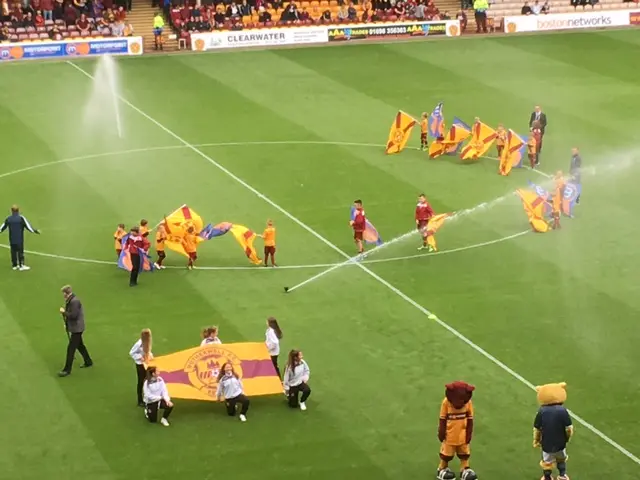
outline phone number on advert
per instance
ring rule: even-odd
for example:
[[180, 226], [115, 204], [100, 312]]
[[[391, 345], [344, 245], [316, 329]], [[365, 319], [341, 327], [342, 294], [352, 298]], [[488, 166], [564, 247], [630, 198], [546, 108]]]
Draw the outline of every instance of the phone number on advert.
[[[404, 34], [409, 33], [410, 29], [406, 26], [398, 26], [394, 27], [388, 27], [374, 28], [359, 30], [353, 30], [352, 33], [356, 35], [360, 34], [364, 34], [372, 36], [379, 35], [391, 35]], [[410, 30], [415, 30], [416, 28], [415, 26]]]

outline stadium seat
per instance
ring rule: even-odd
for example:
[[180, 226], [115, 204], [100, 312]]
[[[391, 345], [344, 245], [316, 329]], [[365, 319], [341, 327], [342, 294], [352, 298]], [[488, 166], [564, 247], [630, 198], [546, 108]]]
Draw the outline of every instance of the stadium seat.
[[39, 35], [37, 33], [33, 32], [28, 34], [30, 40], [37, 40], [39, 39]]
[[80, 36], [80, 35], [78, 31], [71, 31], [67, 33], [69, 33], [69, 37], [72, 38], [79, 38]]
[[26, 33], [26, 32], [25, 28], [21, 27], [17, 27], [19, 28], [16, 28], [16, 32], [18, 35]]
[[40, 33], [39, 36], [40, 39], [43, 40], [47, 40], [49, 39], [49, 35], [46, 33]]
[[63, 39], [69, 38], [70, 36], [69, 32], [65, 31], [63, 32], [61, 32], [61, 37], [62, 35]]
[[80, 31], [80, 36], [83, 37], [87, 37], [91, 36], [91, 32], [89, 31], [82, 31], [81, 33]]
[[17, 34], [13, 34], [9, 36], [10, 43], [11, 42], [17, 42], [19, 39]]
[[25, 41], [29, 39], [29, 35], [25, 33], [21, 33], [19, 34], [18, 35], [18, 41]]
[[330, 0], [329, 5], [332, 7], [338, 7], [339, 5], [337, 0]]
[[27, 27], [26, 28], [26, 32], [29, 33], [36, 33], [36, 28], [31, 26]]
[[329, 1], [327, 0], [321, 0], [320, 2], [320, 6], [321, 8], [325, 8], [329, 7]]
[[54, 25], [54, 24], [53, 20], [45, 20], [45, 26], [50, 26]]
[[58, 26], [62, 25], [66, 25], [64, 21], [65, 20], [61, 20], [59, 19], [54, 21], [55, 25], [59, 25]]

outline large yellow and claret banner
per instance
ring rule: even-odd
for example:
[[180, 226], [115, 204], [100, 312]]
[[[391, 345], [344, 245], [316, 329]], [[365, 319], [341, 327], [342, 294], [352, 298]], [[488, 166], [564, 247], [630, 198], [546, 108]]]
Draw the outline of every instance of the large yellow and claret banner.
[[262, 342], [254, 343], [216, 344], [202, 346], [155, 358], [149, 362], [149, 366], [155, 366], [166, 384], [172, 398], [192, 399], [210, 401], [216, 401], [217, 377], [224, 364], [230, 362], [242, 381], [245, 395], [250, 396], [277, 394], [282, 394], [283, 387], [270, 358], [266, 345]]

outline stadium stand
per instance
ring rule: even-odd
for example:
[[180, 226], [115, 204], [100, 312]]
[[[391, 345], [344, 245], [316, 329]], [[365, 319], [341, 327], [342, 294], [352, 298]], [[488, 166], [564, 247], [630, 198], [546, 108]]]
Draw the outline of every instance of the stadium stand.
[[133, 36], [133, 27], [127, 19], [127, 13], [124, 6], [114, 7], [113, 0], [93, 0], [92, 4], [81, 0], [68, 1], [56, 0], [31, 0], [24, 5], [18, 1], [10, 5], [3, 0], [0, 33], [0, 41], [4, 42], [60, 40], [70, 38], [100, 38], [116, 36]]

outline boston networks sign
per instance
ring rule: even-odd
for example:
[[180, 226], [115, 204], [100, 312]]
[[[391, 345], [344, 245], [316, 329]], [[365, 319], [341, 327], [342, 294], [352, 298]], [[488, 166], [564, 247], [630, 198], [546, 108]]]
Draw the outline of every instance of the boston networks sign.
[[630, 19], [633, 13], [628, 10], [619, 10], [621, 11], [601, 12], [592, 12], [567, 14], [531, 15], [525, 16], [505, 17], [504, 22], [504, 27], [505, 33], [531, 32], [576, 29], [603, 28], [621, 26], [627, 26], [631, 24]]

